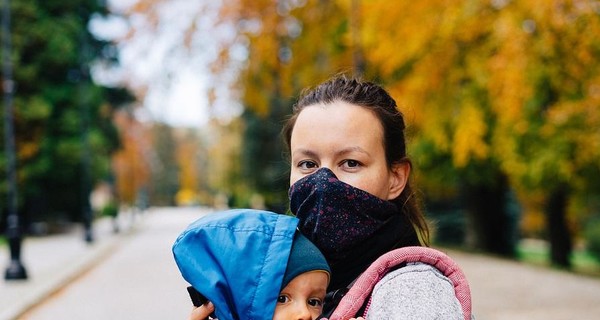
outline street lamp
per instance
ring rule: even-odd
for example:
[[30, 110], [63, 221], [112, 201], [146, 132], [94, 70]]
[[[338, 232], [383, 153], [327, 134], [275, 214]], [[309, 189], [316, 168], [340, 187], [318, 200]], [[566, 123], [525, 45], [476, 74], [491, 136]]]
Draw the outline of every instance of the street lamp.
[[[90, 118], [89, 114], [87, 90], [88, 83], [85, 83], [90, 79], [88, 65], [90, 54], [90, 47], [87, 36], [86, 31], [82, 30], [80, 38], [81, 44], [80, 50], [78, 95], [81, 119], [80, 125], [81, 133], [81, 168], [82, 172], [81, 179], [81, 201], [82, 219], [84, 230], [84, 239], [86, 243], [94, 243], [94, 238], [92, 225], [93, 217], [90, 201], [91, 183], [91, 164], [92, 158], [89, 137], [89, 132]], [[87, 14], [83, 8], [80, 8], [80, 15], [85, 18]]]
[[[82, 149], [81, 158], [82, 174], [81, 178], [82, 210], [82, 216], [84, 231], [84, 241], [91, 244], [94, 240], [92, 225], [93, 216], [89, 198], [91, 189], [90, 187], [91, 183], [91, 154], [89, 138], [89, 118], [88, 109], [85, 101], [80, 101], [81, 123], [81, 137]], [[79, 84], [80, 95], [83, 95], [84, 88], [85, 84]], [[86, 99], [80, 96], [80, 100], [84, 100]], [[84, 77], [79, 81], [85, 81]], [[82, 68], [82, 74], [84, 71], [82, 66]]]
[[10, 261], [5, 273], [5, 280], [27, 279], [27, 274], [25, 269], [20, 260], [21, 244], [22, 237], [21, 232], [17, 204], [16, 160], [15, 153], [15, 141], [13, 123], [13, 103], [14, 83], [12, 79], [11, 48], [10, 19], [10, 0], [3, 0], [2, 21], [2, 45], [3, 67], [2, 69], [3, 79], [2, 85], [4, 93], [4, 131], [7, 175], [8, 190], [7, 205], [7, 229], [6, 234], [8, 239], [10, 251]]

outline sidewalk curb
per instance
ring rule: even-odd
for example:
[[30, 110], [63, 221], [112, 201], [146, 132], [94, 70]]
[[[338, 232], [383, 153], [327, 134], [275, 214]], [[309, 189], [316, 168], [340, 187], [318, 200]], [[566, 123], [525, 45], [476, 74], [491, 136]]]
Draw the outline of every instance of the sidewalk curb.
[[100, 247], [91, 251], [79, 261], [75, 261], [72, 265], [66, 267], [63, 273], [57, 275], [52, 279], [45, 280], [36, 290], [29, 295], [21, 297], [18, 303], [4, 310], [0, 314], [0, 319], [5, 320], [11, 320], [16, 319], [38, 304], [43, 303], [45, 300], [65, 287], [75, 279], [86, 272], [93, 268], [95, 264], [110, 254], [111, 249], [115, 248], [117, 243], [116, 239], [111, 239], [111, 241], [106, 241], [102, 244], [92, 244]]
[[[0, 320], [15, 320], [24, 315], [36, 306], [43, 303], [62, 290], [79, 277], [91, 270], [101, 261], [110, 256], [120, 244], [137, 231], [137, 226], [131, 226], [127, 230], [123, 230], [119, 233], [108, 236], [87, 245], [89, 249], [75, 259], [73, 259], [60, 270], [43, 279], [39, 278], [35, 279], [36, 283], [32, 284], [29, 280], [11, 282], [4, 285], [10, 289], [12, 287], [19, 291], [28, 290], [12, 304], [0, 311]], [[33, 287], [30, 289], [26, 288], [29, 286]]]

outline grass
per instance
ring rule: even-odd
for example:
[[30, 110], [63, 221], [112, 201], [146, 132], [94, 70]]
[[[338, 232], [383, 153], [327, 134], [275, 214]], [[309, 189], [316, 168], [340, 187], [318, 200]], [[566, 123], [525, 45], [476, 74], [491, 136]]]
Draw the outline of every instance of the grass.
[[[550, 266], [550, 256], [548, 244], [546, 242], [535, 240], [522, 240], [517, 247], [517, 256], [520, 261], [537, 265]], [[573, 272], [593, 276], [600, 277], [600, 260], [583, 249], [574, 249], [571, 259]]]

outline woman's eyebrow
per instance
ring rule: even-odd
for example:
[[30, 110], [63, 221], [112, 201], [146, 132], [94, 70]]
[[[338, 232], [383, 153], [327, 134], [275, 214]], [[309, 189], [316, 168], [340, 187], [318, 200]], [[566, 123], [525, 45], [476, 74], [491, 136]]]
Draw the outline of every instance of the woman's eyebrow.
[[299, 154], [305, 156], [311, 157], [315, 157], [317, 156], [316, 152], [313, 151], [309, 149], [301, 148], [297, 148], [292, 151], [292, 154], [295, 155]]
[[[364, 149], [358, 146], [353, 146], [337, 150], [334, 153], [335, 156], [342, 156], [355, 152], [361, 153], [370, 156], [370, 153], [368, 152]], [[304, 156], [311, 157], [313, 158], [318, 156], [317, 153], [309, 149], [303, 148], [297, 148], [292, 151], [293, 156], [301, 155]]]
[[370, 155], [367, 151], [362, 148], [358, 146], [351, 146], [353, 147], [349, 147], [338, 150], [335, 153], [336, 156], [342, 156], [350, 153], [357, 152], [362, 153], [368, 156], [370, 156]]

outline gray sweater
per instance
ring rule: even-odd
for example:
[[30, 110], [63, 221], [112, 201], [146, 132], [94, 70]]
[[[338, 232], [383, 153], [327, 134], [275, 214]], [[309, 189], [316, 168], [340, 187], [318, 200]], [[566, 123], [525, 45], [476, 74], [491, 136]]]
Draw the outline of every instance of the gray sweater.
[[408, 265], [393, 271], [383, 277], [374, 287], [371, 303], [366, 316], [366, 320], [384, 320], [399, 319], [406, 320], [449, 319], [463, 320], [464, 316], [459, 302], [455, 295], [454, 288], [450, 280], [433, 267], [422, 263], [409, 263]]

